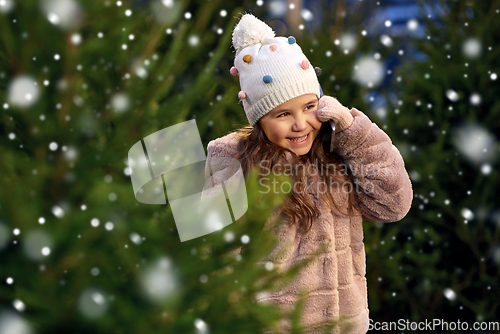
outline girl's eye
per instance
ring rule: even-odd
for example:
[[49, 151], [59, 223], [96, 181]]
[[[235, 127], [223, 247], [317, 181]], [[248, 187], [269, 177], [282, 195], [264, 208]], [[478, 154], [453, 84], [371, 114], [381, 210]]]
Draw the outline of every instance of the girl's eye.
[[308, 110], [313, 108], [316, 106], [313, 104], [309, 105], [304, 109]]
[[289, 114], [288, 112], [284, 112], [284, 113], [278, 115], [277, 117], [285, 116]]

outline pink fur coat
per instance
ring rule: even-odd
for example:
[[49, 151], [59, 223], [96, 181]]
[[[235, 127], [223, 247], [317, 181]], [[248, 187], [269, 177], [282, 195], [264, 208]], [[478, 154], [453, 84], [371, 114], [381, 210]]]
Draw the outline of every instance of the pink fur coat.
[[[264, 293], [256, 301], [274, 303], [284, 310], [289, 310], [294, 306], [300, 289], [306, 290], [306, 299], [302, 315], [302, 325], [310, 329], [306, 333], [321, 333], [313, 328], [325, 322], [337, 319], [341, 316], [348, 322], [337, 328], [334, 332], [366, 333], [369, 314], [365, 273], [366, 267], [362, 221], [366, 220], [378, 222], [395, 222], [401, 220], [410, 209], [413, 196], [412, 187], [400, 153], [385, 133], [363, 113], [354, 108], [349, 111], [352, 116], [349, 126], [336, 134], [334, 150], [340, 155], [352, 173], [357, 209], [361, 216], [351, 217], [339, 213], [324, 203], [315, 192], [316, 187], [311, 186], [308, 191], [320, 213], [319, 219], [315, 220], [310, 231], [305, 235], [297, 227], [282, 225], [276, 230], [279, 239], [275, 250], [262, 263], [272, 261], [276, 270], [286, 270], [302, 259], [314, 257], [313, 261], [299, 272], [294, 282], [284, 290]], [[236, 153], [237, 139], [234, 134], [230, 134], [210, 142], [208, 148], [207, 167], [212, 157], [233, 157]], [[231, 175], [226, 175], [228, 170], [223, 164], [212, 166], [212, 174], [206, 169], [206, 176], [211, 180], [207, 183], [215, 187]], [[347, 204], [347, 194], [339, 192], [336, 196], [337, 203]], [[281, 324], [285, 332], [290, 328], [285, 319]], [[318, 246], [324, 246], [326, 250], [318, 255], [316, 251]], [[316, 182], [320, 179], [312, 177], [312, 182]]]

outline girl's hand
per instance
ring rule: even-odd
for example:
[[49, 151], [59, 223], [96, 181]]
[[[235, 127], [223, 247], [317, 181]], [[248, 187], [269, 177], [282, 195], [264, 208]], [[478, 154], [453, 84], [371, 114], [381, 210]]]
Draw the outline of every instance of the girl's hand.
[[325, 122], [329, 120], [333, 120], [335, 124], [335, 128], [337, 133], [342, 131], [347, 128], [351, 125], [353, 121], [353, 117], [351, 114], [349, 109], [341, 104], [337, 99], [330, 96], [325, 95], [320, 98], [318, 107], [317, 112], [317, 117], [321, 122]]

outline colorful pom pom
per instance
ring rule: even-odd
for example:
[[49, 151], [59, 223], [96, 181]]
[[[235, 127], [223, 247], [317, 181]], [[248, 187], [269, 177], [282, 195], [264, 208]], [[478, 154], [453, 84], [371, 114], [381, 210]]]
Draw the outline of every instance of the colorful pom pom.
[[247, 99], [246, 98], [246, 93], [244, 91], [240, 91], [238, 94], [238, 98], [241, 100]]
[[232, 68], [231, 66], [230, 73], [234, 76], [238, 75], [238, 71], [236, 67], [233, 66]]
[[303, 60], [301, 63], [301, 65], [302, 69], [307, 70], [309, 67], [309, 62], [307, 60]]
[[296, 39], [294, 37], [290, 36], [289, 38], [288, 36], [288, 42], [289, 44], [293, 44], [296, 43]]
[[270, 47], [269, 47], [272, 52], [276, 52], [278, 50], [278, 46], [275, 44], [271, 44]]
[[272, 81], [272, 77], [270, 75], [266, 75], [263, 77], [263, 81], [267, 84], [271, 83]]
[[243, 61], [247, 63], [250, 63], [252, 58], [251, 55], [248, 54], [243, 57]]

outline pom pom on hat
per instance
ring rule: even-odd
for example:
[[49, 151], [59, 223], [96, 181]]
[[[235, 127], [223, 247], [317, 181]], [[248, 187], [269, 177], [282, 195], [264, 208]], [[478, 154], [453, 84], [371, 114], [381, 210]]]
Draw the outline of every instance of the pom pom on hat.
[[232, 68], [231, 66], [230, 73], [234, 76], [238, 75], [238, 71], [236, 67], [233, 66]]
[[247, 47], [252, 46], [261, 42], [264, 38], [268, 37], [275, 38], [275, 32], [266, 24], [251, 14], [244, 14], [241, 19], [235, 28], [232, 35], [232, 42], [237, 54], [242, 50]]

